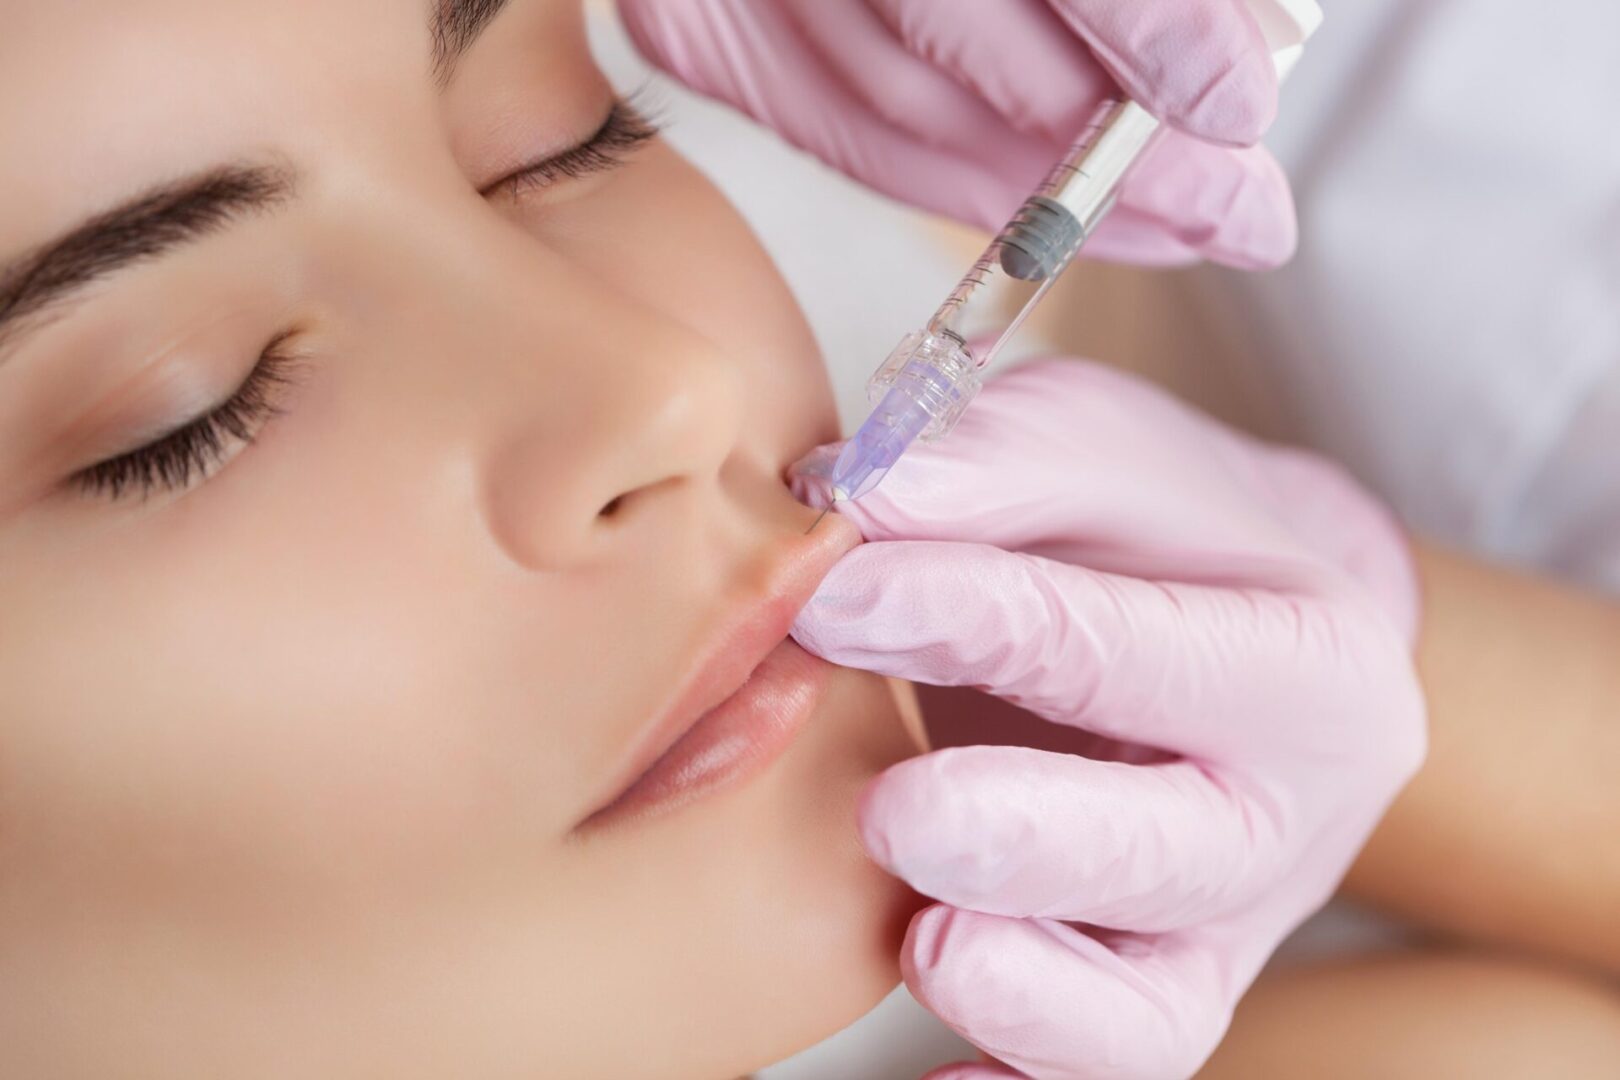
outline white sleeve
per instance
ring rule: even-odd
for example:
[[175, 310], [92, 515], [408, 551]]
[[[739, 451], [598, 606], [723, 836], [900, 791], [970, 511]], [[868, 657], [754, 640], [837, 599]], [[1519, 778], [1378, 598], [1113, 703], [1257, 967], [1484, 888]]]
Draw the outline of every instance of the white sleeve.
[[1604, 0], [1528, 6], [1520, 0], [1367, 1], [1335, 6], [1284, 93], [1280, 121], [1268, 140], [1290, 173], [1300, 213], [1300, 251], [1293, 263], [1272, 274], [1246, 275], [1209, 269], [1194, 274], [1200, 318], [1238, 327], [1207, 335], [1207, 352], [1237, 351], [1286, 414], [1287, 434], [1341, 459], [1419, 531], [1462, 547], [1620, 588], [1620, 228], [1620, 140], [1610, 136], [1620, 95], [1620, 5]]
[[1620, 368], [1612, 368], [1549, 448], [1537, 472], [1529, 479], [1513, 517], [1509, 552], [1581, 583], [1620, 594]]

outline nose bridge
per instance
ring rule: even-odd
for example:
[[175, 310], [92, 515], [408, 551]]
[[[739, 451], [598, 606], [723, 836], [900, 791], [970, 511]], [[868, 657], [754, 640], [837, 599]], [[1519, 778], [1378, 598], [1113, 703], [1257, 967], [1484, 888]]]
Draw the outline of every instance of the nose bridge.
[[480, 504], [490, 533], [511, 558], [527, 567], [554, 568], [594, 556], [608, 533], [632, 526], [655, 527], [716, 496], [722, 467], [737, 445], [743, 417], [739, 371], [706, 339], [611, 284], [530, 242], [521, 256], [498, 271], [499, 284], [483, 295], [476, 356], [467, 357], [467, 368], [478, 369], [489, 425], [479, 438]]

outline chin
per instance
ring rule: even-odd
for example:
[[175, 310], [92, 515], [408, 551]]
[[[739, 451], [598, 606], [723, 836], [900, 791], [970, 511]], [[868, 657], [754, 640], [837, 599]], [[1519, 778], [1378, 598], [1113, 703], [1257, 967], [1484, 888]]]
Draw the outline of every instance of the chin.
[[855, 816], [858, 793], [884, 768], [926, 749], [917, 703], [911, 685], [864, 672], [841, 671], [829, 696], [826, 726], [792, 765], [797, 772], [801, 821], [814, 832], [790, 890], [805, 902], [793, 905], [802, 992], [776, 1046], [754, 1068], [779, 1061], [828, 1038], [870, 1011], [900, 983], [899, 953], [910, 918], [928, 901], [874, 865], [858, 843]]
[[[859, 843], [855, 817], [859, 793], [882, 770], [919, 752], [916, 704], [909, 686], [851, 669], [835, 669], [815, 714], [780, 758], [757, 776], [630, 830], [637, 851], [627, 864], [623, 851], [613, 850], [614, 879], [644, 882], [596, 903], [595, 917], [614, 928], [615, 950], [648, 960], [634, 965], [634, 979], [614, 982], [613, 1009], [638, 1017], [640, 1039], [672, 1064], [666, 1076], [707, 1080], [749, 1073], [792, 1056], [842, 1030], [874, 1007], [900, 982], [899, 951], [910, 919], [926, 901], [872, 863]], [[615, 900], [625, 906], [610, 913], [603, 909]]]

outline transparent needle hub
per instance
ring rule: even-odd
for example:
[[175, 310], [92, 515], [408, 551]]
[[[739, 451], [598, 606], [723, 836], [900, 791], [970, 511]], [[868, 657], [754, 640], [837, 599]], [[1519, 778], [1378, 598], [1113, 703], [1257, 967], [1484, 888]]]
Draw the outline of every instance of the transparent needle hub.
[[874, 408], [868, 419], [846, 445], [833, 470], [835, 501], [857, 499], [873, 489], [915, 439], [934, 439], [948, 432], [979, 390], [983, 368], [975, 362], [959, 337], [922, 329], [905, 337], [867, 384]]

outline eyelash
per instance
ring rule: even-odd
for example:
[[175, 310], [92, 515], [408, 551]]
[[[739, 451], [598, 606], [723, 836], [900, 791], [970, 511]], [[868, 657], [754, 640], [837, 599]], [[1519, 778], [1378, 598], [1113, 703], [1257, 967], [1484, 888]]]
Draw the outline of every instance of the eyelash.
[[290, 330], [272, 339], [262, 352], [257, 364], [231, 397], [211, 411], [147, 445], [82, 470], [71, 478], [76, 487], [86, 494], [116, 499], [137, 493], [144, 499], [156, 493], [184, 490], [222, 464], [235, 445], [252, 443], [268, 421], [281, 413], [276, 403], [279, 390], [291, 381], [294, 358], [286, 347], [293, 334]]
[[631, 154], [660, 133], [660, 127], [630, 103], [619, 101], [614, 103], [607, 116], [595, 133], [582, 144], [556, 156], [523, 168], [498, 181], [487, 190], [515, 196], [547, 187], [560, 182], [610, 170], [622, 164]]

